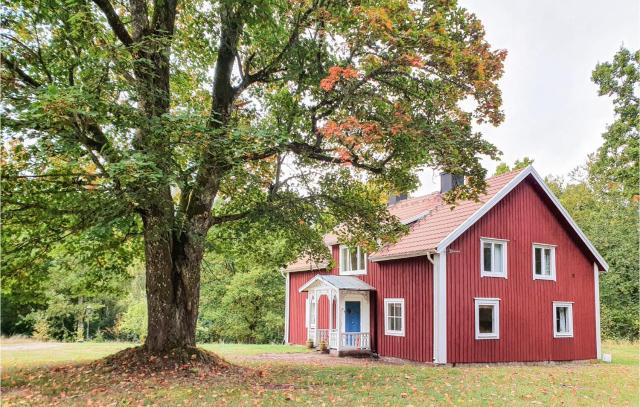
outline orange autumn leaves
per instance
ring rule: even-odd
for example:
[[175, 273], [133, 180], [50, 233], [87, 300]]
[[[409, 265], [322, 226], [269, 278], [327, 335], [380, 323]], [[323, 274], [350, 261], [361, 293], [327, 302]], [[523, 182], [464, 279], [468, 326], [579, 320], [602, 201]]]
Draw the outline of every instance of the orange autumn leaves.
[[354, 159], [354, 154], [362, 155], [366, 151], [371, 152], [384, 150], [385, 139], [385, 135], [396, 136], [402, 132], [408, 131], [408, 126], [411, 120], [410, 116], [402, 111], [399, 106], [396, 106], [396, 110], [393, 115], [393, 119], [384, 127], [379, 123], [371, 121], [361, 120], [354, 116], [348, 116], [340, 121], [332, 120], [328, 120], [319, 130], [320, 134], [326, 139], [341, 144], [335, 150], [341, 162], [347, 165]]
[[321, 80], [320, 85], [321, 88], [326, 91], [331, 91], [340, 80], [348, 80], [358, 78], [358, 73], [353, 67], [349, 66], [344, 68], [338, 66], [334, 66], [329, 68], [329, 72], [328, 76]]

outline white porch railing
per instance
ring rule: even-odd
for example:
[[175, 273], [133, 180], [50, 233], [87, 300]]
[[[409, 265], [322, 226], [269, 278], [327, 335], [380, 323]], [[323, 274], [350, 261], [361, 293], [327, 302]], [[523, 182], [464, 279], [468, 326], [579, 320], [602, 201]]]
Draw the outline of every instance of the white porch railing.
[[328, 346], [329, 342], [329, 329], [318, 329], [318, 343], [315, 345], [318, 346], [323, 340]]
[[350, 332], [346, 333], [341, 333], [341, 348], [348, 349], [356, 349], [363, 350], [370, 349], [370, 334], [362, 332]]
[[330, 348], [335, 349], [337, 348], [338, 340], [338, 334], [336, 329], [332, 329], [331, 331], [330, 329], [329, 346]]

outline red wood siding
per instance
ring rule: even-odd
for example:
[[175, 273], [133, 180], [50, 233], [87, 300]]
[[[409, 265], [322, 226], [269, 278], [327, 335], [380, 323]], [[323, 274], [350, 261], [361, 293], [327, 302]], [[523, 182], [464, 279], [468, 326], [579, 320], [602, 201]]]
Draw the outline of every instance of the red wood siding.
[[[375, 332], [378, 354], [382, 356], [394, 357], [421, 362], [433, 362], [433, 267], [426, 257], [416, 257], [407, 259], [369, 264], [367, 276], [360, 276], [363, 280], [376, 288], [375, 297], [375, 316]], [[384, 335], [384, 298], [405, 298], [405, 337]]]
[[[596, 359], [595, 315], [593, 262], [584, 252], [583, 248], [559, 221], [552, 208], [529, 181], [524, 181], [449, 247], [447, 258], [447, 348], [448, 363], [562, 360]], [[480, 237], [508, 239], [507, 279], [480, 277]], [[500, 340], [475, 340], [475, 297], [500, 298]], [[532, 244], [534, 243], [556, 244], [556, 281], [533, 280], [532, 261]], [[553, 338], [552, 301], [573, 301], [574, 338]]]
[[[371, 297], [370, 324], [372, 333], [375, 337], [373, 341], [379, 355], [423, 362], [432, 362], [433, 310], [432, 306], [433, 290], [433, 267], [425, 256], [408, 259], [375, 263], [369, 262], [367, 275], [356, 276], [376, 288]], [[298, 272], [290, 273], [290, 308], [289, 343], [303, 344], [306, 340], [305, 313], [306, 293], [298, 293], [299, 288], [319, 272]], [[384, 298], [405, 298], [405, 336], [401, 337], [384, 335]], [[320, 328], [328, 327], [328, 303], [323, 295], [324, 302], [320, 303], [319, 314]], [[333, 246], [332, 254], [338, 265], [339, 247]], [[330, 273], [336, 275], [340, 272], [336, 267]]]
[[[289, 307], [289, 335], [288, 342], [294, 344], [305, 344], [307, 337], [305, 322], [305, 313], [307, 292], [300, 293], [298, 289], [320, 272], [316, 271], [308, 271], [306, 272], [299, 272], [289, 273], [290, 278]], [[326, 297], [324, 297], [325, 301], [319, 309], [319, 321], [328, 320], [328, 306], [326, 302]]]

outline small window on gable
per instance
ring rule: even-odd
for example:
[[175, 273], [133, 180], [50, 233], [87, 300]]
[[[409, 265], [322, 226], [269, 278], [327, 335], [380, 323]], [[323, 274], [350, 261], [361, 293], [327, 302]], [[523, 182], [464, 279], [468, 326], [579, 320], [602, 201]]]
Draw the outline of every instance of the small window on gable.
[[404, 336], [405, 332], [404, 325], [405, 325], [404, 312], [404, 298], [384, 298], [385, 314], [385, 335], [396, 336]]
[[340, 267], [340, 274], [345, 275], [357, 275], [366, 274], [366, 261], [367, 259], [366, 252], [359, 247], [353, 248], [346, 246], [340, 246], [340, 257], [339, 261]]
[[505, 240], [482, 238], [481, 241], [481, 252], [480, 256], [481, 260], [481, 277], [507, 277], [507, 241]]
[[573, 337], [573, 311], [572, 313], [573, 303], [569, 302], [553, 302], [553, 309], [554, 338], [560, 338]]
[[500, 300], [496, 298], [475, 298], [475, 339], [499, 339], [499, 310]]
[[542, 244], [533, 244], [533, 279], [556, 280], [555, 253], [555, 246]]

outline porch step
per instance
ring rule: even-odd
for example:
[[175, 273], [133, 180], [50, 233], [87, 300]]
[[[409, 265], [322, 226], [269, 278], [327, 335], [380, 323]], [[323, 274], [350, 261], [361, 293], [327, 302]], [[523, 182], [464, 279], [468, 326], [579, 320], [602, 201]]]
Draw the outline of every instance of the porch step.
[[357, 350], [359, 349], [343, 350], [338, 351], [335, 349], [330, 349], [330, 355], [340, 357], [368, 358], [373, 357], [373, 354], [371, 350]]

